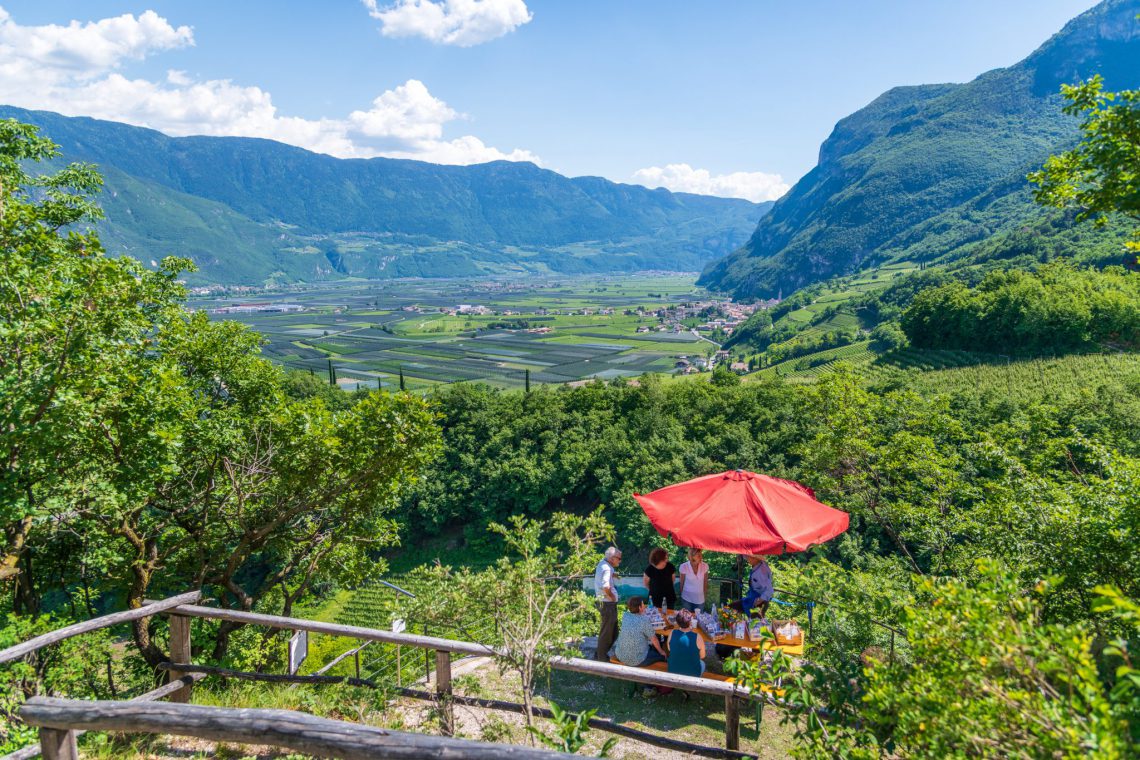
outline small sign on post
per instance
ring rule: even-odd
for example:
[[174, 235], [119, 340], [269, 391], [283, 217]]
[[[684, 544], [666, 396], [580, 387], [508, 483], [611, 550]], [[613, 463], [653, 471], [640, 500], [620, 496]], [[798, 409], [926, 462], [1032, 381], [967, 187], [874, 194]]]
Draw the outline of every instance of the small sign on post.
[[295, 632], [289, 641], [288, 658], [288, 671], [289, 675], [295, 675], [306, 658], [308, 653], [308, 632], [304, 630], [300, 630]]

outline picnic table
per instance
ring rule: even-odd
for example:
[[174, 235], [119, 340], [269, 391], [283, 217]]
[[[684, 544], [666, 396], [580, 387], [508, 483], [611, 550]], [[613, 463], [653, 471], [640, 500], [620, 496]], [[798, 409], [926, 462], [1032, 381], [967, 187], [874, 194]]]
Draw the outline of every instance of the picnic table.
[[[748, 638], [737, 638], [730, 634], [717, 638], [712, 638], [703, 630], [698, 627], [694, 628], [707, 644], [721, 645], [749, 649], [758, 649], [761, 642]], [[801, 656], [805, 653], [803, 643], [796, 645], [784, 645], [776, 644], [773, 640], [767, 639], [763, 641], [763, 651], [780, 651], [789, 656]], [[660, 629], [660, 633], [666, 635], [677, 626], [669, 623], [669, 615], [675, 615], [677, 610], [665, 609], [664, 614], [665, 628]]]

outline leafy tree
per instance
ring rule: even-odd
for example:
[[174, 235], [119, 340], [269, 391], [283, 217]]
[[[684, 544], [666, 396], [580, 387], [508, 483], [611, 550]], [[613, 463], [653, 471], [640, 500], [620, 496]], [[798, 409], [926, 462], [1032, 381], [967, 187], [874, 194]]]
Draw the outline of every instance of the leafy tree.
[[[890, 661], [879, 651], [864, 651], [862, 673], [853, 678], [813, 665], [790, 675], [789, 701], [797, 708], [787, 718], [821, 705], [829, 708], [829, 720], [798, 721], [797, 754], [807, 757], [1080, 757], [1093, 756], [1111, 758], [1132, 756], [1138, 723], [1131, 671], [1122, 672], [1121, 688], [1105, 689], [1094, 655], [1093, 638], [1081, 625], [1040, 623], [1040, 600], [1049, 593], [1049, 583], [1043, 582], [1027, 595], [999, 564], [979, 560], [977, 581], [920, 579], [916, 585], [917, 603], [906, 611], [903, 622], [912, 647], [912, 659]], [[1140, 633], [1133, 615], [1128, 620], [1132, 637]]]
[[[32, 533], [51, 510], [52, 500], [73, 489], [82, 476], [98, 466], [77, 439], [78, 431], [98, 427], [109, 405], [141, 377], [156, 329], [176, 314], [182, 291], [173, 278], [188, 262], [167, 259], [157, 271], [147, 271], [131, 259], [105, 258], [96, 236], [70, 230], [75, 223], [99, 217], [92, 198], [102, 182], [91, 166], [72, 164], [52, 174], [30, 175], [28, 165], [57, 157], [57, 147], [29, 126], [9, 120], [0, 122], [0, 328], [0, 455], [4, 464], [0, 476], [0, 581], [17, 579], [16, 608], [34, 611], [38, 608], [28, 545]], [[169, 454], [170, 439], [155, 430], [138, 453], [160, 461]]]
[[874, 328], [871, 334], [872, 340], [885, 351], [897, 350], [906, 347], [909, 342], [907, 337], [897, 322], [884, 322]]
[[[534, 726], [528, 726], [528, 731], [543, 744], [556, 751], [576, 755], [587, 743], [586, 735], [589, 729], [589, 721], [597, 715], [597, 709], [584, 710], [578, 713], [569, 713], [551, 701], [550, 708], [555, 729], [555, 736], [549, 736]], [[610, 737], [603, 745], [597, 757], [606, 758], [618, 741], [616, 737]]]
[[[492, 524], [489, 529], [503, 537], [508, 553], [483, 573], [439, 567], [426, 570], [427, 588], [418, 595], [411, 614], [432, 624], [444, 623], [459, 628], [466, 639], [496, 646], [491, 653], [501, 670], [517, 675], [527, 728], [533, 729], [534, 681], [548, 671], [551, 658], [574, 654], [572, 638], [597, 626], [592, 603], [574, 577], [587, 573], [599, 559], [598, 543], [612, 540], [613, 529], [598, 510], [585, 518], [558, 512], [547, 520], [532, 520], [517, 514], [505, 524]], [[489, 641], [488, 629], [475, 616], [494, 615], [497, 641]]]
[[[1029, 179], [1038, 185], [1035, 195], [1040, 203], [1061, 207], [1077, 207], [1081, 219], [1093, 218], [1103, 223], [1106, 214], [1118, 213], [1140, 221], [1140, 133], [1140, 90], [1104, 91], [1102, 77], [1098, 75], [1076, 85], [1062, 85], [1062, 93], [1068, 102], [1064, 107], [1065, 113], [1083, 118], [1081, 125], [1082, 139], [1075, 148], [1048, 158], [1042, 170], [1029, 174]], [[1140, 238], [1128, 244], [1133, 251], [1140, 251]]]
[[[0, 125], [0, 176], [4, 214], [0, 230], [0, 417], [4, 468], [0, 473], [0, 527], [4, 532], [1, 578], [18, 579], [13, 611], [35, 612], [38, 589], [30, 558], [35, 551], [40, 575], [65, 594], [79, 584], [91, 612], [91, 595], [110, 594], [137, 608], [146, 595], [203, 587], [225, 606], [249, 610], [267, 605], [284, 614], [319, 581], [351, 582], [373, 569], [375, 550], [396, 538], [388, 515], [400, 492], [438, 451], [438, 432], [429, 403], [418, 397], [372, 393], [333, 408], [295, 382], [259, 354], [261, 338], [236, 323], [216, 323], [182, 308], [177, 270], [189, 263], [169, 260], [153, 273], [130, 259], [105, 257], [95, 236], [64, 229], [97, 214], [90, 197], [100, 182], [91, 167], [74, 166], [36, 178], [25, 173], [26, 162], [54, 157], [55, 147], [26, 126], [4, 121]], [[166, 657], [153, 639], [154, 621], [141, 620], [132, 625], [135, 642], [151, 667]], [[214, 657], [223, 657], [233, 625], [212, 628]]]
[[[353, 582], [372, 569], [370, 551], [394, 541], [394, 531], [385, 516], [402, 488], [435, 453], [438, 437], [428, 405], [420, 397], [372, 393], [346, 409], [329, 410], [318, 396], [298, 401], [285, 396], [283, 372], [256, 353], [261, 338], [235, 322], [212, 323], [201, 313], [171, 323], [159, 342], [156, 359], [177, 368], [176, 390], [147, 407], [158, 411], [164, 399], [177, 421], [178, 455], [148, 480], [119, 476], [132, 471], [133, 442], [152, 426], [145, 417], [120, 419], [102, 447], [96, 438], [89, 445], [116, 465], [106, 480], [120, 497], [77, 505], [78, 518], [91, 524], [98, 547], [115, 547], [117, 555], [111, 564], [114, 577], [123, 579], [128, 604], [136, 607], [148, 593], [175, 591], [181, 587], [212, 587], [223, 606], [250, 611], [271, 598], [276, 611], [286, 615], [317, 579]], [[134, 625], [134, 637], [141, 651], [153, 665], [164, 657], [151, 640], [147, 624]], [[213, 657], [222, 658], [235, 625], [224, 623], [215, 631]]]
[[1101, 271], [1078, 269], [1058, 261], [1033, 272], [1016, 270], [991, 272], [972, 289], [959, 280], [919, 292], [901, 317], [901, 326], [914, 346], [926, 348], [949, 348], [1000, 353], [1041, 353], [1093, 348], [1101, 344], [1134, 345], [1140, 342], [1140, 275], [1114, 266]]
[[724, 387], [738, 385], [741, 383], [740, 377], [734, 372], [730, 370], [727, 361], [717, 364], [712, 373], [710, 382], [715, 386]]

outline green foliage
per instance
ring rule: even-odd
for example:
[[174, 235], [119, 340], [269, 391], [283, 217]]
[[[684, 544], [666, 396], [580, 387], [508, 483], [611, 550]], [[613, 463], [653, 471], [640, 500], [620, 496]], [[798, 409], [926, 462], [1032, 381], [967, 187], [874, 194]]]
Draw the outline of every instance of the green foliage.
[[[217, 323], [181, 307], [182, 287], [174, 280], [183, 261], [167, 260], [157, 272], [148, 272], [131, 260], [106, 258], [95, 235], [60, 230], [91, 215], [90, 195], [99, 179], [88, 167], [70, 166], [53, 175], [27, 176], [26, 162], [52, 157], [56, 148], [25, 125], [0, 121], [0, 171], [4, 257], [0, 261], [0, 408], [5, 466], [0, 476], [1, 581], [14, 579], [13, 612], [36, 614], [45, 589], [60, 597], [80, 590], [92, 615], [93, 602], [138, 606], [146, 596], [202, 588], [226, 606], [287, 613], [318, 582], [354, 583], [374, 568], [374, 550], [395, 538], [395, 530], [387, 515], [408, 483], [438, 451], [434, 413], [422, 398], [372, 393], [330, 409], [318, 395], [259, 356], [260, 336], [235, 323]], [[151, 667], [166, 658], [159, 644], [164, 626], [140, 619], [131, 626], [135, 644]], [[226, 623], [199, 628], [202, 647], [221, 660], [236, 626]], [[250, 662], [270, 657], [275, 648], [268, 638], [243, 640], [237, 656]]]
[[[487, 528], [502, 537], [507, 552], [493, 566], [481, 572], [439, 566], [426, 568], [418, 580], [419, 592], [408, 608], [411, 616], [435, 626], [443, 625], [459, 630], [465, 639], [498, 646], [490, 652], [502, 670], [517, 674], [528, 727], [532, 726], [535, 679], [548, 672], [551, 658], [572, 655], [576, 648], [572, 641], [597, 625], [591, 601], [572, 577], [589, 572], [599, 559], [598, 543], [613, 539], [613, 529], [598, 510], [585, 517], [558, 512], [541, 521], [514, 514], [506, 524], [491, 523]], [[488, 641], [482, 622], [487, 615], [493, 617], [496, 641]]]
[[[1074, 148], [1049, 158], [1041, 171], [1030, 174], [1030, 180], [1038, 185], [1035, 198], [1043, 204], [1080, 209], [1078, 219], [1102, 218], [1107, 214], [1121, 214], [1140, 219], [1140, 139], [1140, 90], [1105, 92], [1103, 76], [1098, 75], [1076, 85], [1062, 85], [1062, 93], [1068, 102], [1064, 108], [1065, 113], [1082, 117], [1080, 143]], [[1132, 241], [1131, 248], [1140, 251], [1140, 241]]]
[[898, 350], [909, 346], [909, 339], [897, 322], [884, 322], [875, 327], [871, 334], [872, 341], [884, 352]]
[[[553, 750], [570, 754], [576, 754], [586, 746], [589, 721], [597, 715], [597, 709], [584, 710], [578, 713], [569, 713], [551, 700], [550, 705], [554, 727], [554, 736], [549, 736], [534, 726], [528, 727], [529, 732], [541, 742]], [[618, 741], [616, 737], [611, 737], [603, 745], [596, 757], [607, 758]]]
[[[48, 512], [52, 499], [66, 498], [84, 477], [101, 467], [86, 446], [82, 431], [95, 429], [119, 408], [123, 393], [145, 393], [166, 382], [167, 376], [147, 370], [155, 327], [175, 317], [182, 290], [173, 279], [184, 262], [166, 260], [159, 272], [145, 272], [135, 263], [104, 258], [97, 238], [63, 230], [96, 214], [91, 197], [101, 183], [91, 167], [72, 164], [54, 174], [27, 175], [28, 164], [53, 158], [58, 149], [29, 126], [8, 121], [0, 122], [0, 259], [0, 425], [5, 430], [0, 449], [5, 464], [0, 474], [1, 581], [16, 576], [31, 533]], [[156, 428], [136, 452], [140, 466], [156, 465], [171, 454], [169, 440]], [[21, 583], [18, 599], [21, 606], [34, 610], [37, 604], [33, 591]]]
[[[136, 694], [152, 687], [152, 676], [141, 659], [129, 651], [124, 652], [112, 630], [103, 629], [41, 650], [35, 655], [0, 667], [0, 752], [8, 753], [34, 742], [37, 730], [22, 723], [15, 712], [29, 695], [77, 698], [117, 699]], [[0, 618], [0, 650], [77, 621], [53, 615], [37, 617], [7, 615]]]
[[722, 362], [715, 367], [710, 380], [713, 385], [721, 387], [728, 387], [740, 384], [741, 381], [739, 376], [729, 369], [727, 362]]
[[[792, 676], [791, 701], [802, 712], [826, 705], [830, 719], [801, 721], [798, 748], [800, 756], [873, 758], [885, 755], [911, 757], [1131, 757], [1137, 728], [1134, 694], [1130, 687], [1106, 690], [1098, 672], [1093, 639], [1081, 624], [1043, 624], [1040, 605], [1051, 589], [1043, 580], [1029, 594], [1000, 564], [980, 560], [975, 581], [920, 579], [915, 582], [916, 604], [906, 609], [902, 622], [912, 646], [912, 659], [890, 661], [879, 651], [864, 651], [862, 672], [855, 677], [812, 666]], [[1139, 631], [1131, 620], [1131, 636]]]
[[1055, 262], [1032, 273], [1017, 270], [991, 273], [972, 289], [958, 281], [919, 292], [901, 317], [902, 328], [913, 345], [924, 348], [959, 349], [997, 353], [1025, 353], [1064, 352], [1108, 343], [1127, 346], [1140, 344], [1140, 275], [1114, 267], [1102, 271], [1080, 270]]
[[1105, 585], [1093, 589], [1098, 596], [1094, 603], [1094, 611], [1114, 616], [1122, 629], [1130, 635], [1116, 638], [1109, 642], [1103, 653], [1111, 670], [1111, 691], [1109, 696], [1131, 725], [1131, 735], [1134, 746], [1140, 746], [1140, 669], [1137, 665], [1133, 651], [1140, 628], [1140, 604], [1122, 595], [1118, 588]]

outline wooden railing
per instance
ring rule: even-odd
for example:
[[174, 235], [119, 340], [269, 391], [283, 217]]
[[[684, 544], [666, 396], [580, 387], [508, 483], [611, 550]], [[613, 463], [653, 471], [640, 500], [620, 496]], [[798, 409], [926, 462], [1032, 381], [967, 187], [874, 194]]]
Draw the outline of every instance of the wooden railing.
[[[165, 614], [227, 621], [287, 630], [304, 630], [310, 632], [408, 646], [434, 651], [436, 668], [435, 689], [441, 708], [441, 730], [448, 735], [454, 728], [451, 682], [451, 656], [457, 654], [467, 656], [494, 656], [499, 653], [492, 647], [477, 643], [324, 622], [185, 604], [169, 609]], [[754, 693], [733, 683], [631, 667], [575, 657], [557, 657], [551, 660], [551, 669], [658, 686], [671, 687], [691, 693], [706, 694], [723, 698], [725, 705], [725, 748], [730, 751], [739, 751], [739, 725], [742, 702], [751, 699], [772, 703], [778, 701], [768, 693]], [[178, 664], [190, 665], [188, 661], [176, 661], [169, 666], [173, 673], [191, 672], [178, 670]], [[189, 631], [187, 627], [185, 646], [189, 647]], [[172, 651], [175, 646], [172, 627]]]
[[[325, 622], [214, 608], [197, 605], [198, 591], [155, 602], [148, 602], [139, 609], [108, 615], [61, 629], [0, 652], [0, 663], [12, 661], [61, 640], [145, 616], [162, 614], [170, 616], [170, 661], [161, 668], [169, 672], [170, 683], [134, 699], [141, 701], [167, 698], [176, 703], [189, 703], [194, 682], [207, 675], [300, 683], [331, 683], [353, 681], [363, 684], [365, 679], [349, 679], [327, 676], [293, 676], [242, 673], [192, 664], [190, 619], [199, 618], [353, 638], [365, 643], [380, 642], [423, 649], [428, 657], [435, 653], [434, 697], [440, 712], [441, 732], [450, 737], [454, 732], [454, 703], [467, 701], [451, 693], [451, 656], [495, 656], [499, 653], [492, 647], [478, 643]], [[739, 756], [741, 706], [748, 700], [780, 704], [770, 693], [754, 693], [733, 683], [624, 666], [576, 657], [556, 657], [550, 662], [553, 669], [605, 678], [675, 688], [687, 692], [723, 698], [725, 707], [725, 749], [721, 756]], [[136, 710], [114, 713], [121, 721], [115, 730], [161, 732], [161, 722], [140, 724], [155, 728], [132, 728], [127, 718], [132, 715], [150, 715]], [[32, 747], [7, 756], [0, 760], [20, 760], [38, 755], [39, 748]], [[65, 730], [71, 732], [86, 730], [87, 724], [76, 723]], [[30, 715], [37, 721], [47, 714], [33, 707]], [[49, 731], [59, 730], [54, 724], [32, 723]], [[80, 702], [86, 704], [126, 706], [121, 702], [104, 703]], [[265, 734], [253, 738], [260, 743], [270, 742]], [[65, 741], [52, 733], [48, 743]], [[27, 706], [44, 705], [44, 701], [28, 701]], [[54, 757], [64, 750], [53, 746]], [[391, 754], [376, 757], [400, 757], [405, 755]], [[56, 701], [60, 706], [68, 701]], [[606, 728], [604, 720], [598, 726]]]
[[73, 700], [32, 697], [20, 709], [20, 716], [29, 725], [39, 728], [40, 750], [45, 760], [79, 760], [76, 738], [79, 731], [110, 731], [195, 737], [209, 741], [248, 744], [265, 744], [319, 757], [397, 759], [436, 757], [467, 758], [474, 760], [551, 760], [572, 756], [516, 745], [496, 744], [396, 731], [318, 717], [295, 711], [255, 709], [233, 709], [184, 704]]

